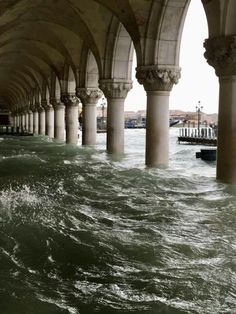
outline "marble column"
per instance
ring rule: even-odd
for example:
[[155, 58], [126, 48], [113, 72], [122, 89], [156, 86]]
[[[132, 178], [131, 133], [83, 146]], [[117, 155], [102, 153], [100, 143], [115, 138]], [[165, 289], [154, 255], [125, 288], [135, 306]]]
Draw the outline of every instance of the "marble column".
[[17, 113], [16, 118], [16, 125], [17, 129], [20, 128], [20, 115], [21, 114]]
[[97, 88], [81, 88], [77, 89], [77, 96], [81, 99], [83, 106], [82, 117], [83, 115], [82, 130], [82, 145], [95, 145], [96, 143], [97, 125], [97, 109], [96, 105], [99, 99], [100, 98], [101, 98], [103, 94], [101, 90]]
[[37, 108], [35, 108], [33, 112], [33, 133], [37, 135], [39, 132], [39, 117]]
[[17, 117], [16, 113], [14, 113], [13, 118], [13, 127], [14, 133], [16, 131], [17, 123]]
[[46, 108], [45, 110], [46, 112], [46, 135], [47, 135], [51, 138], [55, 137], [54, 136], [54, 112], [53, 107], [50, 103]]
[[59, 140], [64, 141], [65, 137], [65, 107], [63, 103], [58, 100], [52, 100], [51, 103], [53, 104], [54, 112], [54, 138]]
[[33, 133], [34, 130], [33, 125], [33, 113], [30, 109], [28, 113], [29, 117], [29, 120], [28, 123], [29, 121], [28, 128], [29, 133]]
[[23, 113], [21, 113], [21, 130], [24, 131], [25, 131], [25, 114]]
[[132, 81], [124, 81], [112, 79], [110, 80], [99, 80], [99, 86], [102, 91], [107, 99], [107, 152], [112, 154], [119, 155], [124, 155], [124, 102], [128, 92], [132, 87]]
[[222, 36], [217, 38], [207, 39], [204, 44], [206, 51], [204, 55], [206, 58], [209, 64], [215, 68], [216, 74], [219, 78], [220, 89], [219, 90], [219, 106], [217, 144], [217, 179], [224, 182], [232, 184], [236, 184], [236, 105], [236, 35], [230, 35], [228, 36]]
[[46, 125], [45, 111], [43, 107], [40, 107], [39, 110], [39, 134], [41, 135], [45, 135]]
[[173, 84], [177, 83], [180, 76], [180, 68], [176, 67], [170, 67], [166, 66], [161, 67], [156, 65], [150, 66], [141, 66], [137, 68], [136, 76], [140, 84], [144, 85], [147, 95], [146, 127], [146, 147], [145, 162], [148, 167], [164, 167], [168, 165], [169, 155], [169, 97]]
[[68, 94], [70, 93], [62, 95], [61, 99], [64, 104], [65, 104], [66, 112], [66, 143], [68, 144], [72, 144], [76, 145], [78, 141], [78, 107], [79, 101], [75, 94]]
[[25, 114], [25, 129], [28, 133], [29, 116], [27, 111]]

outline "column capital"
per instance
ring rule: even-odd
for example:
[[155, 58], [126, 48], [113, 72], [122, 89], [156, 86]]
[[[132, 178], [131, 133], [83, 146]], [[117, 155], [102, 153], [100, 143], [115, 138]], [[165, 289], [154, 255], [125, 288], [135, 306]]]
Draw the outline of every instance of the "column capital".
[[50, 98], [50, 103], [52, 106], [54, 110], [58, 108], [63, 108], [65, 107], [64, 103], [61, 102], [60, 99], [52, 98]]
[[236, 75], [236, 35], [231, 35], [227, 36], [222, 36], [213, 38], [205, 39], [204, 46], [206, 50], [204, 56], [207, 60], [208, 64], [214, 67], [216, 72], [216, 75], [220, 77], [223, 76], [229, 76]]
[[83, 104], [96, 104], [101, 97], [102, 97], [103, 93], [99, 88], [77, 88], [76, 90], [76, 94], [81, 100]]
[[39, 112], [43, 110], [44, 110], [41, 104], [41, 103], [38, 102], [34, 104], [34, 111], [38, 111]]
[[30, 110], [32, 110], [32, 112], [38, 111], [38, 108], [36, 104], [30, 104], [30, 108], [29, 106]]
[[148, 65], [146, 66], [140, 66], [136, 68], [136, 77], [138, 81], [141, 85], [144, 85], [145, 90], [148, 91], [170, 91], [172, 90], [173, 84], [177, 84], [180, 77], [181, 68], [176, 66], [168, 66]]
[[75, 93], [66, 93], [61, 95], [61, 100], [64, 104], [66, 106], [78, 106], [79, 100]]
[[106, 98], [119, 99], [125, 99], [129, 91], [131, 90], [132, 86], [132, 81], [130, 80], [126, 80], [106, 79], [102, 79], [100, 80], [99, 81], [99, 86], [100, 88], [103, 92]]
[[52, 109], [52, 105], [53, 104], [49, 103], [46, 99], [41, 101], [41, 105], [45, 111], [50, 110], [48, 109]]

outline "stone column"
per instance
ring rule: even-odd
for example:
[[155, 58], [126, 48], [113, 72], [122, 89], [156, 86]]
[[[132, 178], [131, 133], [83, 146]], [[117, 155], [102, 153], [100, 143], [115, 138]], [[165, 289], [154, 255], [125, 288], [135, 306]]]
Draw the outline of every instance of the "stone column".
[[29, 118], [28, 125], [28, 129], [29, 133], [33, 133], [34, 129], [33, 128], [33, 113], [30, 109], [28, 113]]
[[41, 135], [45, 135], [46, 125], [45, 111], [43, 107], [41, 106], [39, 109], [39, 134]]
[[28, 133], [29, 116], [27, 111], [25, 114], [25, 128]]
[[18, 114], [14, 113], [13, 120], [13, 125], [14, 133], [16, 131], [17, 125], [17, 115]]
[[222, 36], [217, 38], [207, 39], [204, 44], [206, 51], [204, 55], [206, 58], [209, 64], [215, 68], [216, 74], [219, 78], [220, 89], [219, 90], [219, 108], [218, 123], [217, 146], [217, 179], [227, 183], [236, 184], [236, 104], [236, 35], [231, 35], [227, 36]]
[[50, 104], [49, 103], [45, 109], [46, 113], [46, 135], [47, 135], [51, 138], [55, 137], [54, 136], [54, 113], [53, 106]]
[[39, 132], [39, 117], [37, 108], [34, 108], [33, 115], [33, 133], [37, 135]]
[[53, 104], [54, 112], [54, 138], [59, 140], [64, 141], [65, 135], [65, 107], [63, 103], [59, 100], [53, 99], [49, 102]]
[[80, 88], [78, 89], [77, 90], [77, 95], [81, 100], [83, 105], [83, 109], [82, 116], [83, 114], [82, 131], [82, 145], [95, 145], [96, 143], [97, 125], [97, 109], [96, 105], [99, 99], [103, 94], [101, 90], [97, 88]]
[[173, 67], [152, 65], [153, 66], [141, 66], [137, 68], [136, 76], [140, 84], [143, 84], [147, 94], [146, 130], [146, 165], [150, 167], [164, 167], [168, 165], [169, 153], [169, 95], [174, 83], [176, 84], [180, 76], [180, 68], [172, 66]]
[[75, 94], [63, 94], [61, 98], [62, 102], [65, 104], [66, 110], [66, 143], [69, 144], [74, 144], [76, 145], [78, 141], [78, 105], [79, 101]]
[[111, 80], [99, 80], [99, 86], [104, 93], [104, 94], [107, 99], [107, 152], [112, 154], [119, 155], [123, 155], [124, 151], [124, 102], [128, 92], [132, 87], [132, 81], [125, 81], [111, 79]]
[[25, 131], [25, 114], [23, 113], [21, 113], [21, 130], [24, 131]]
[[17, 129], [20, 128], [20, 115], [21, 114], [17, 113], [16, 118], [16, 125]]

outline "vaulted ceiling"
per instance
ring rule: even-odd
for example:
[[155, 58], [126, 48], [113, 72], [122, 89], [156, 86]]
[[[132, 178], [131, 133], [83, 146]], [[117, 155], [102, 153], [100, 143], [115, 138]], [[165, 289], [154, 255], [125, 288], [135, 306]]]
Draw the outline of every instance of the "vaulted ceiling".
[[[124, 54], [125, 48], [132, 41], [136, 51], [138, 65], [165, 64], [178, 65], [180, 39], [185, 17], [190, 0], [33, 0], [0, 0], [0, 97], [11, 106], [17, 103], [19, 98], [23, 99], [31, 90], [37, 86], [41, 89], [44, 80], [49, 87], [52, 70], [59, 80], [63, 80], [63, 70], [66, 63], [72, 68], [77, 85], [84, 81], [78, 77], [81, 73], [81, 69], [86, 69], [84, 58], [87, 52], [91, 52], [96, 61], [99, 76], [105, 78], [120, 74], [118, 70], [114, 70], [114, 60], [119, 62], [117, 68], [129, 58], [127, 49], [127, 58]], [[219, 6], [228, 3], [232, 7], [235, 1], [213, 0], [211, 1], [203, 1], [207, 14], [212, 18], [211, 12], [220, 15], [222, 10]], [[121, 23], [125, 31], [119, 31]], [[228, 29], [235, 26], [227, 24]], [[116, 48], [119, 54], [113, 52]], [[118, 34], [121, 38], [117, 40]]]

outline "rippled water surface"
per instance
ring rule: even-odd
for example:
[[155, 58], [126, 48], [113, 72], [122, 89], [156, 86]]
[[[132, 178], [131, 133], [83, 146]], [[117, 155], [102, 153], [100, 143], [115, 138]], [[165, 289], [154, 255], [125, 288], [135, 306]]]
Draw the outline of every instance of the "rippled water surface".
[[170, 166], [167, 170], [145, 169], [144, 164], [144, 130], [126, 130], [126, 154], [123, 160], [113, 160], [105, 153], [105, 134], [98, 134], [98, 145], [94, 148], [71, 147], [45, 138], [36, 137], [14, 138], [0, 138], [0, 314], [90, 314], [97, 313], [106, 314], [121, 313], [180, 314], [187, 313], [232, 314], [236, 312], [236, 188], [215, 182], [215, 164], [210, 164], [195, 158], [195, 153], [200, 147], [176, 144], [177, 130], [171, 128], [170, 143]]

